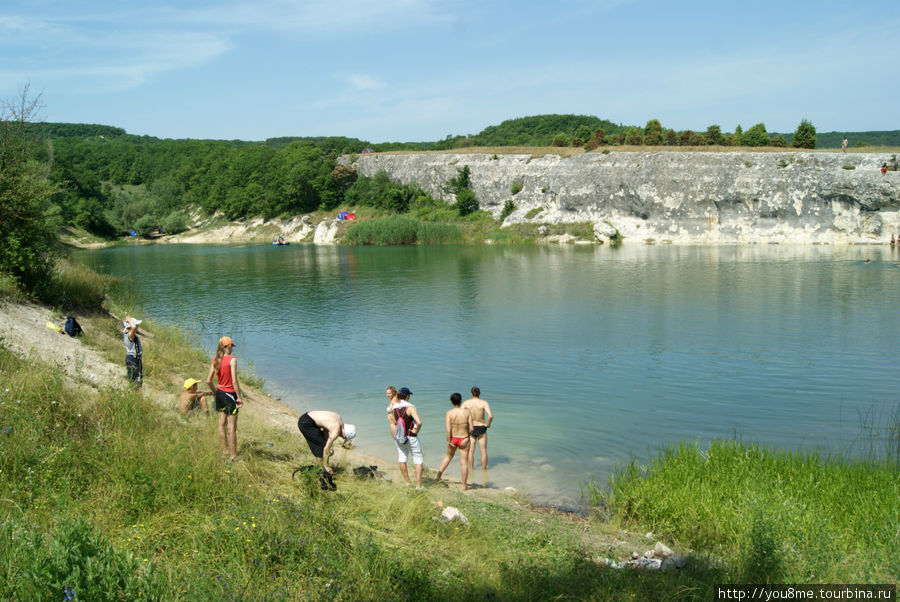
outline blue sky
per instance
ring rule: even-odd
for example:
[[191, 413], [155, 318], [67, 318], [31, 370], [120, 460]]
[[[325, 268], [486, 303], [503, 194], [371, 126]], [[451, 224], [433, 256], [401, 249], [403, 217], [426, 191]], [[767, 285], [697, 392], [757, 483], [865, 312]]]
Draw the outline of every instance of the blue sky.
[[670, 2], [619, 0], [492, 1], [488, 0], [199, 0], [4, 0], [0, 5], [0, 98], [10, 100], [26, 85], [40, 96], [45, 121], [111, 124], [134, 134], [171, 138], [263, 139], [276, 136], [346, 135], [374, 142], [435, 140], [458, 134], [473, 134], [507, 119], [547, 113], [591, 114], [618, 123], [641, 125], [656, 117], [666, 128], [704, 130], [713, 123], [728, 131], [762, 122], [770, 132], [792, 132], [804, 117], [822, 131], [900, 130], [900, 8], [889, 3], [830, 1]]

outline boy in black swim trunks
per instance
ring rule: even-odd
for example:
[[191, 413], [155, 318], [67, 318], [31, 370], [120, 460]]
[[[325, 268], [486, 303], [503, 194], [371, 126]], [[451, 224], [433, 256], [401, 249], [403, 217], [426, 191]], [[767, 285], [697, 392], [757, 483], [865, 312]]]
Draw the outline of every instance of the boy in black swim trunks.
[[[487, 467], [487, 441], [486, 432], [492, 423], [493, 417], [490, 407], [487, 401], [480, 398], [480, 388], [476, 386], [471, 389], [472, 398], [471, 398], [462, 403], [462, 408], [467, 410], [471, 414], [472, 418], [473, 429], [471, 437], [471, 442], [468, 451], [468, 460], [470, 469], [474, 471], [474, 452], [476, 443], [479, 444], [481, 456], [482, 471], [486, 471]], [[485, 421], [485, 414], [488, 416]]]
[[343, 437], [347, 442], [356, 436], [356, 427], [351, 424], [344, 424], [340, 415], [335, 412], [327, 411], [311, 411], [303, 414], [298, 421], [298, 428], [305, 439], [318, 463], [323, 465], [324, 470], [329, 474], [333, 474], [333, 470], [328, 464], [330, 456], [333, 454], [332, 445], [338, 437]]

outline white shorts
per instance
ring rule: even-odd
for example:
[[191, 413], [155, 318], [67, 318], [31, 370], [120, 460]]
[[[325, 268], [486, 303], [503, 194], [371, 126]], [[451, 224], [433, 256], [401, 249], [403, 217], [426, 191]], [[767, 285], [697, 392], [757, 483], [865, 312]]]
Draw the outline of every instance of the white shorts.
[[400, 444], [395, 441], [398, 451], [398, 463], [407, 463], [410, 453], [412, 455], [413, 463], [416, 465], [420, 465], [424, 463], [424, 457], [422, 452], [421, 445], [417, 437], [413, 436], [408, 436], [406, 444]]

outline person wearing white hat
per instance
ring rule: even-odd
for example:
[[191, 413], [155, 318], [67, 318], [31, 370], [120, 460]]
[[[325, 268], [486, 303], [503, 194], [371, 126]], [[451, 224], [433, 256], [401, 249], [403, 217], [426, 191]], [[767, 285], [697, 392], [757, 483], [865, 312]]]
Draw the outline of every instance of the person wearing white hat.
[[327, 411], [311, 411], [303, 414], [298, 421], [298, 428], [305, 439], [318, 463], [323, 465], [324, 470], [329, 474], [333, 474], [333, 470], [329, 465], [329, 460], [333, 452], [332, 446], [337, 437], [343, 437], [348, 442], [356, 436], [356, 429], [354, 425], [343, 423], [341, 416], [337, 412]]
[[139, 389], [142, 385], [142, 347], [140, 339], [138, 335], [138, 326], [142, 321], [127, 315], [123, 321], [123, 340], [126, 351], [126, 358], [125, 360], [127, 377], [131, 386]]

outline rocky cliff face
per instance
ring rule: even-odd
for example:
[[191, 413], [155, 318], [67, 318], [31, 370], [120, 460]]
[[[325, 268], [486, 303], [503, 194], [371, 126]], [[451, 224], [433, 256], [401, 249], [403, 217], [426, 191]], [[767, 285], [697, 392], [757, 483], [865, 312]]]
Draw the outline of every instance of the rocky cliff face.
[[879, 173], [880, 165], [891, 156], [873, 153], [771, 152], [687, 152], [667, 151], [627, 152], [614, 150], [606, 154], [597, 151], [566, 158], [550, 156], [432, 153], [360, 155], [349, 159], [361, 174], [371, 176], [383, 169], [395, 182], [416, 182], [435, 197], [454, 202], [442, 187], [466, 164], [470, 168], [472, 185], [482, 207], [499, 217], [506, 200], [512, 200], [516, 209], [503, 223], [530, 222], [541, 223], [592, 222], [599, 241], [619, 232], [627, 242], [694, 243], [873, 243], [886, 242], [893, 232], [900, 232], [900, 172]]

